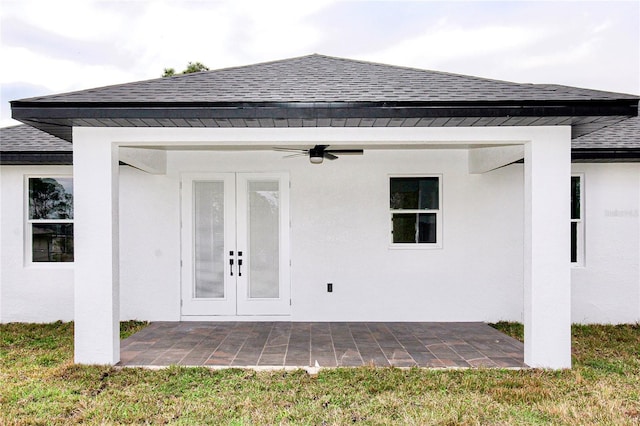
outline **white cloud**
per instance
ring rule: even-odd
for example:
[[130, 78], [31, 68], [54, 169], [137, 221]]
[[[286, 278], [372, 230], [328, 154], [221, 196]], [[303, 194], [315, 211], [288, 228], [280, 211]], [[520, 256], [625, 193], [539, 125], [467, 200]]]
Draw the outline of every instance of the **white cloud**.
[[441, 24], [434, 29], [414, 38], [403, 41], [387, 49], [368, 55], [369, 59], [380, 58], [392, 59], [393, 63], [420, 66], [426, 64], [430, 67], [437, 68], [448, 61], [463, 57], [473, 61], [474, 57], [510, 51], [516, 48], [521, 49], [533, 44], [543, 37], [539, 31], [519, 26], [505, 26], [495, 25], [473, 28], [453, 27], [446, 24]]
[[[52, 58], [35, 53], [24, 48], [3, 47], [0, 52], [3, 58], [11, 58], [7, 63], [18, 64], [20, 66], [4, 66], [0, 81], [4, 84], [18, 82], [29, 82], [43, 85], [53, 92], [64, 92], [78, 89], [78, 76], [82, 76], [82, 86], [93, 87], [130, 81], [134, 75], [117, 68], [92, 65], [88, 65], [68, 60]], [[52, 78], [47, 78], [48, 74]]]
[[18, 17], [25, 22], [49, 32], [72, 39], [85, 40], [100, 40], [112, 34], [115, 28], [120, 28], [123, 16], [115, 11], [102, 7], [100, 2], [81, 0], [8, 0], [3, 1], [4, 15]]
[[[347, 56], [379, 62], [433, 69], [521, 82], [549, 82], [633, 93], [639, 93], [640, 8], [637, 3], [601, 2], [584, 3], [552, 2], [419, 2], [409, 4], [417, 16], [385, 14], [408, 6], [402, 2], [357, 2], [357, 7], [348, 7], [335, 0], [300, 0], [296, 1], [240, 0], [1, 0], [0, 16], [4, 22], [0, 51], [4, 66], [0, 71], [0, 84], [20, 87], [25, 83], [45, 88], [50, 94], [158, 77], [165, 67], [183, 68], [190, 61], [201, 61], [213, 69], [272, 60], [312, 53], [321, 45], [325, 53], [348, 52]], [[375, 33], [376, 38], [363, 33], [355, 40], [348, 22]], [[396, 16], [413, 21], [405, 29]], [[2, 119], [6, 119], [7, 109], [2, 105]], [[415, 33], [424, 20], [424, 32]], [[332, 13], [343, 13], [332, 22]]]

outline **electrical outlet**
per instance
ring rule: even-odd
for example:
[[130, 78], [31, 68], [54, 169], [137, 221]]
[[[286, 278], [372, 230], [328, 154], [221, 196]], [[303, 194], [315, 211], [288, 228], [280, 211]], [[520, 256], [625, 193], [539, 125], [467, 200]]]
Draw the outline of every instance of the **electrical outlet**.
[[333, 293], [333, 283], [327, 283], [327, 292], [331, 293], [332, 291]]

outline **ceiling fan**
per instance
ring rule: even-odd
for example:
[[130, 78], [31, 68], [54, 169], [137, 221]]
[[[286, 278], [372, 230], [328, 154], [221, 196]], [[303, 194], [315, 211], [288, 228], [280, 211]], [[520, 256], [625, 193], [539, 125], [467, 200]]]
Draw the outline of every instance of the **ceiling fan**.
[[309, 159], [312, 164], [321, 164], [325, 158], [329, 160], [335, 160], [339, 157], [335, 154], [346, 155], [363, 155], [363, 149], [327, 149], [330, 145], [316, 145], [312, 148], [307, 149], [284, 148], [276, 147], [272, 148], [277, 151], [288, 152], [293, 152], [296, 154], [285, 156], [285, 158], [308, 155]]

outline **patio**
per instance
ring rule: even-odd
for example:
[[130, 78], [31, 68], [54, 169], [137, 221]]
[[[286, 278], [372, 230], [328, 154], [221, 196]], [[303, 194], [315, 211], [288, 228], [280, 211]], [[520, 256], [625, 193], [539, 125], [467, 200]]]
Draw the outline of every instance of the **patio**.
[[374, 323], [352, 322], [347, 323], [301, 322], [154, 322], [139, 332], [122, 341], [120, 366], [165, 366], [172, 365], [249, 368], [322, 367], [350, 367], [370, 365], [377, 366], [444, 368], [487, 367], [500, 368], [527, 368], [523, 360], [524, 344], [482, 323]]

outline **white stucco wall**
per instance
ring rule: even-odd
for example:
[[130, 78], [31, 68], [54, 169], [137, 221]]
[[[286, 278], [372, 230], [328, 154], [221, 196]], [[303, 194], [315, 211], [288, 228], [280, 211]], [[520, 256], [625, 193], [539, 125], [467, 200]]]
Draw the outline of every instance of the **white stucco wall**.
[[179, 320], [180, 310], [180, 216], [179, 202], [180, 198], [179, 181], [175, 176], [152, 175], [124, 165], [120, 170], [120, 292], [121, 299], [120, 312], [122, 319], [161, 320]]
[[[289, 171], [291, 180], [292, 320], [436, 320], [469, 321], [522, 320], [522, 276], [523, 166], [515, 164], [482, 175], [468, 175], [466, 150], [367, 150], [363, 157], [345, 157], [313, 167], [304, 158], [282, 159], [280, 153], [169, 151], [167, 175], [151, 175], [129, 167], [120, 167], [120, 239], [121, 315], [122, 319], [180, 320], [180, 172], [227, 171]], [[640, 199], [640, 165], [631, 164], [573, 164], [572, 172], [585, 174], [586, 265], [572, 269], [572, 320], [576, 322], [616, 323], [640, 321], [640, 227], [638, 215]], [[69, 265], [26, 265], [23, 245], [25, 237], [24, 184], [26, 175], [69, 175], [71, 167], [55, 166], [2, 166], [1, 170], [1, 222], [0, 321], [44, 322], [73, 319], [73, 267]], [[388, 249], [388, 176], [395, 173], [441, 174], [443, 181], [443, 249], [430, 250], [404, 250]], [[326, 282], [334, 283], [334, 293], [326, 293]]]
[[[522, 165], [513, 165], [482, 175], [469, 175], [467, 169], [467, 150], [440, 150], [405, 151], [369, 150], [361, 157], [346, 157], [317, 166], [311, 165], [305, 158], [283, 159], [281, 154], [272, 152], [169, 152], [167, 176], [148, 175], [131, 168], [121, 169], [121, 311], [124, 318], [179, 320], [179, 178], [179, 172], [288, 171], [291, 181], [292, 320], [425, 320], [462, 321], [511, 319], [522, 321]], [[388, 182], [390, 174], [442, 174], [443, 249], [390, 249]], [[334, 292], [327, 293], [327, 282], [334, 283]]]
[[583, 267], [572, 268], [572, 321], [580, 323], [631, 323], [640, 321], [640, 225], [639, 221], [640, 199], [640, 164], [573, 164], [572, 172], [584, 174], [585, 230], [585, 262]]
[[25, 243], [27, 236], [26, 221], [27, 217], [25, 193], [27, 176], [72, 176], [71, 166], [1, 166], [0, 173], [1, 206], [0, 211], [0, 322], [50, 322], [59, 320], [68, 321], [73, 320], [73, 267], [72, 263], [58, 264], [30, 264], [25, 249]]

